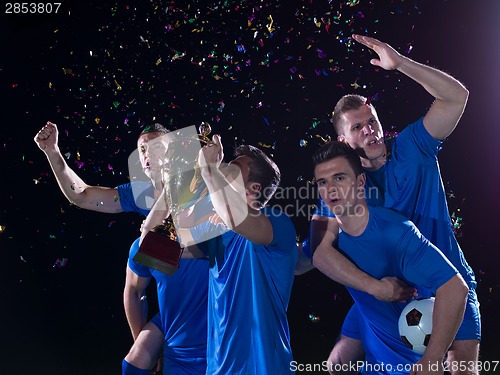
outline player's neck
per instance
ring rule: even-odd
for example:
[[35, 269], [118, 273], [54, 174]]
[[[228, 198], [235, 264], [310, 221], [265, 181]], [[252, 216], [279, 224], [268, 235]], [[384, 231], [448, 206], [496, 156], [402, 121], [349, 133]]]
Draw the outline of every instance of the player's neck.
[[369, 219], [369, 211], [365, 201], [363, 204], [356, 205], [356, 209], [346, 215], [338, 216], [337, 217], [338, 222], [341, 229], [348, 234], [352, 236], [358, 236], [362, 234], [365, 230], [367, 226]]
[[363, 157], [361, 159], [362, 165], [365, 170], [370, 171], [375, 171], [383, 167], [385, 164], [387, 160], [388, 154], [387, 145], [384, 144], [384, 150], [382, 154], [376, 158], [370, 159]]

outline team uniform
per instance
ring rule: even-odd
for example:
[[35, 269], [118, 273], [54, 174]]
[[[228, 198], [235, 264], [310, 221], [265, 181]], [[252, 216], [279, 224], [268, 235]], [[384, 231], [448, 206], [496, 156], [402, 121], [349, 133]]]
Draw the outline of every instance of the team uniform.
[[[211, 264], [209, 275], [208, 318], [207, 374], [255, 375], [270, 374], [276, 375], [292, 373], [290, 366], [292, 358], [289, 329], [286, 315], [294, 277], [294, 269], [298, 254], [295, 241], [295, 229], [289, 217], [280, 211], [265, 208], [261, 211], [270, 219], [273, 230], [273, 239], [270, 245], [256, 245], [234, 231], [221, 231], [221, 225], [216, 226], [207, 222], [191, 229], [191, 234], [201, 250], [209, 256]], [[218, 230], [222, 234], [204, 243], [204, 235]]]
[[[426, 131], [422, 118], [404, 129], [387, 147], [392, 151], [383, 167], [375, 171], [365, 171], [367, 178], [365, 189], [367, 202], [371, 206], [383, 206], [394, 210], [412, 221], [426, 238], [439, 248], [447, 258], [457, 269], [469, 287], [469, 293], [463, 322], [456, 336], [457, 340], [480, 339], [481, 331], [479, 304], [475, 290], [477, 285], [473, 271], [467, 263], [454, 234], [446, 199], [446, 194], [440, 174], [437, 154], [443, 142], [435, 139]], [[329, 217], [333, 216], [321, 200], [320, 208], [314, 214]], [[346, 327], [350, 332], [355, 332], [355, 327]]]
[[[147, 278], [155, 277], [156, 282], [159, 308], [160, 312], [151, 321], [164, 333], [163, 366], [163, 374], [201, 375], [206, 373], [207, 314], [208, 272], [208, 260], [180, 259], [179, 268], [173, 275], [168, 275], [132, 260], [139, 249], [139, 238], [131, 246], [128, 262], [129, 268], [140, 277]], [[123, 210], [129, 212], [138, 212], [147, 216], [150, 206], [146, 197], [152, 197], [153, 189], [151, 183], [141, 183], [137, 186], [133, 186], [135, 182], [118, 186], [119, 197]]]
[[[391, 210], [380, 207], [370, 207], [367, 227], [361, 235], [353, 237], [343, 231], [339, 232], [339, 249], [363, 271], [378, 279], [387, 276], [395, 276], [412, 286], [421, 287], [434, 292], [458, 273], [456, 269], [433, 244], [429, 242], [409, 220]], [[366, 354], [363, 374], [408, 374], [411, 370], [411, 365], [418, 361], [421, 355], [415, 353], [405, 345], [398, 332], [398, 320], [401, 312], [407, 303], [391, 303], [379, 301], [368, 293], [347, 287], [356, 305], [355, 314], [357, 329]]]

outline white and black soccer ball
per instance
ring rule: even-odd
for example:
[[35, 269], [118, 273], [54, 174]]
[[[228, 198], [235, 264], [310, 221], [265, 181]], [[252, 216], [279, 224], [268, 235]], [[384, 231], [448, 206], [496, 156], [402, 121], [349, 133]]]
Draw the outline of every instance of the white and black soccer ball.
[[409, 303], [402, 311], [398, 322], [399, 332], [402, 339], [410, 349], [419, 354], [423, 354], [429, 341], [432, 330], [432, 320], [434, 304], [434, 297], [431, 298], [415, 300]]

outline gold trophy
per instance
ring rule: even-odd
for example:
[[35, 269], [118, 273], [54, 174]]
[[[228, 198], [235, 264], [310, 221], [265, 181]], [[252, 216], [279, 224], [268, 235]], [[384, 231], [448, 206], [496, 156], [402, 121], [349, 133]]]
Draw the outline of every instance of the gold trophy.
[[145, 236], [138, 252], [134, 257], [135, 261], [172, 276], [179, 267], [179, 262], [183, 250], [177, 240], [175, 228], [182, 224], [182, 214], [196, 202], [196, 198], [203, 194], [202, 190], [206, 189], [203, 184], [197, 161], [198, 152], [200, 148], [200, 142], [204, 144], [211, 142], [208, 136], [212, 130], [208, 123], [203, 122], [199, 128], [199, 133], [195, 136], [188, 136], [182, 135], [175, 137], [168, 143], [163, 172], [163, 178], [165, 193], [165, 202], [170, 211], [170, 216], [161, 224], [156, 226]]

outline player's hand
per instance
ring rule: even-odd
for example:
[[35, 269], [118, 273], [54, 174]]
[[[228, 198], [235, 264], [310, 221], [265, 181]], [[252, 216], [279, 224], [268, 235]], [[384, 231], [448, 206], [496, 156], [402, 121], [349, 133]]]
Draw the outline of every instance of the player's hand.
[[381, 301], [388, 302], [401, 302], [411, 300], [417, 296], [417, 291], [415, 287], [410, 287], [403, 282], [399, 279], [395, 277], [385, 277], [379, 280], [377, 292], [372, 295], [376, 298]]
[[43, 128], [38, 132], [34, 138], [34, 140], [37, 144], [40, 149], [45, 152], [56, 149], [58, 145], [58, 130], [56, 124], [52, 123], [49, 120]]
[[371, 59], [370, 62], [372, 65], [379, 66], [387, 70], [394, 70], [398, 68], [403, 62], [404, 57], [388, 44], [371, 37], [354, 34], [353, 33], [352, 37], [355, 41], [371, 49], [378, 54], [379, 59]]
[[203, 173], [203, 170], [207, 170], [203, 167], [215, 168], [217, 169], [219, 168], [224, 156], [223, 152], [223, 148], [221, 142], [221, 137], [218, 135], [214, 135], [212, 138], [213, 143], [210, 143], [202, 148], [199, 153], [199, 161], [198, 161]]

